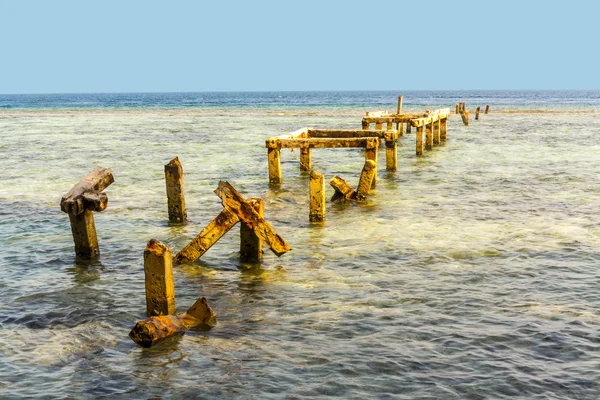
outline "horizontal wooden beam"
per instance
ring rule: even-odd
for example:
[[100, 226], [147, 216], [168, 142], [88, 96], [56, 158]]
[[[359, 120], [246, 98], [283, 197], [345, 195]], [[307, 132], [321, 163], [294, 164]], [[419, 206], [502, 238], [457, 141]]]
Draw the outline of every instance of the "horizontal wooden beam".
[[356, 148], [374, 148], [378, 146], [379, 141], [377, 137], [363, 137], [359, 138], [309, 138], [303, 139], [299, 138], [293, 139], [275, 139], [273, 144], [268, 142], [271, 140], [267, 140], [267, 147], [274, 144], [278, 148]]
[[308, 129], [308, 138], [351, 138], [372, 137], [381, 138], [385, 137], [387, 131], [383, 130], [348, 130], [336, 129], [338, 130], [330, 129]]

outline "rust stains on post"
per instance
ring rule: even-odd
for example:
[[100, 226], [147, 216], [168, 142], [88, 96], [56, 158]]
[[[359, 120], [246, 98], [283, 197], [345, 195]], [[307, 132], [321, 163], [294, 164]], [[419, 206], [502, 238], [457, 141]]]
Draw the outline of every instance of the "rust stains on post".
[[[245, 224], [241, 224], [240, 229], [240, 260], [244, 262], [255, 263], [261, 262], [263, 255], [262, 246], [263, 244], [261, 239], [256, 235], [252, 229], [248, 228]], [[264, 217], [264, 201], [259, 198], [248, 198], [247, 201], [254, 209], [258, 213], [260, 217]]]
[[281, 147], [277, 139], [267, 139], [266, 142], [266, 146], [268, 150], [268, 160], [269, 182], [274, 185], [282, 183], [282, 175], [281, 168], [280, 151]]
[[316, 171], [312, 171], [310, 176], [309, 193], [310, 210], [309, 215], [309, 220], [312, 222], [321, 222], [325, 220], [325, 184], [324, 175]]
[[176, 157], [164, 166], [165, 177], [168, 208], [168, 213], [169, 221], [175, 223], [182, 223], [187, 219], [187, 215], [184, 196], [184, 190], [183, 169], [178, 157]]
[[365, 161], [370, 160], [375, 161], [375, 170], [371, 189], [376, 187], [377, 174], [378, 152], [378, 148], [379, 140], [376, 138], [369, 138], [369, 142], [367, 143], [365, 155]]
[[304, 147], [300, 149], [300, 169], [303, 171], [310, 171], [312, 168], [312, 164], [311, 149], [307, 147]]
[[358, 187], [356, 193], [355, 198], [358, 200], [363, 200], [367, 197], [370, 192], [372, 181], [375, 177], [377, 164], [372, 160], [366, 160], [361, 175]]
[[171, 315], [175, 313], [175, 303], [174, 286], [171, 253], [170, 249], [166, 245], [155, 239], [151, 239], [147, 244], [144, 255], [145, 288], [146, 294], [147, 316]]
[[416, 155], [420, 155], [419, 156], [424, 154], [424, 142], [423, 138], [424, 134], [424, 126], [419, 126], [417, 127], [416, 136]]
[[441, 118], [440, 133], [440, 140], [444, 142], [447, 141], [447, 118], [443, 118], [442, 120]]
[[431, 122], [426, 125], [426, 142], [425, 146], [426, 150], [432, 150], [433, 148], [433, 122]]
[[386, 153], [386, 170], [391, 171], [397, 171], [397, 136], [394, 132], [390, 132], [385, 135]]

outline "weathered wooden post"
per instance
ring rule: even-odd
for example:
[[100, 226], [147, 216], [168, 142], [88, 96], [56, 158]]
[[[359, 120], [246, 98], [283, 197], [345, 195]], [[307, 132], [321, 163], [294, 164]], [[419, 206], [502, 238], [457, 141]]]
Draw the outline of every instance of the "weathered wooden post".
[[426, 150], [432, 150], [433, 148], [433, 122], [429, 122], [431, 123], [426, 124], [426, 142], [425, 146]]
[[375, 177], [377, 164], [372, 160], [366, 160], [360, 178], [358, 187], [355, 196], [356, 199], [361, 200], [365, 199], [369, 193], [372, 185], [372, 181]]
[[461, 115], [462, 120], [464, 124], [468, 126], [469, 122], [469, 111], [467, 110], [463, 110], [465, 111], [462, 111], [460, 115]]
[[[401, 114], [403, 106], [403, 95], [399, 95], [401, 96], [398, 96], [397, 114]], [[404, 127], [403, 123], [397, 123], [396, 126], [396, 128], [401, 136], [403, 136], [404, 132]]]
[[[252, 229], [248, 228], [245, 224], [241, 224], [240, 229], [240, 259], [242, 262], [257, 263], [261, 262], [263, 257], [262, 240], [256, 235]], [[259, 198], [248, 198], [247, 201], [254, 209], [260, 217], [264, 217], [264, 201]]]
[[484, 114], [488, 114], [490, 106], [491, 105], [487, 104], [485, 109]]
[[312, 164], [311, 149], [307, 147], [300, 149], [300, 169], [303, 171], [310, 171], [312, 168]]
[[406, 133], [411, 133], [411, 130], [412, 126], [410, 122], [410, 120], [406, 125]]
[[371, 160], [375, 162], [375, 175], [372, 181], [372, 188], [376, 188], [377, 172], [378, 151], [379, 139], [377, 138], [369, 138], [366, 145], [365, 160]]
[[435, 145], [439, 145], [440, 143], [441, 130], [440, 121], [439, 117], [436, 121], [432, 122], [433, 134], [433, 144]]
[[67, 194], [62, 197], [60, 205], [62, 211], [69, 215], [70, 222], [75, 248], [76, 257], [85, 258], [91, 258], [99, 255], [99, 249], [93, 215], [93, 211], [103, 211], [108, 206], [108, 198], [102, 191], [111, 184], [114, 180], [111, 170], [103, 167], [97, 167], [85, 177], [70, 190]]
[[445, 118], [441, 120], [440, 131], [440, 140], [444, 142], [447, 141], [447, 118]]
[[477, 105], [476, 110], [475, 120], [478, 120], [479, 118], [480, 110], [480, 106], [478, 106]]
[[392, 121], [388, 121], [386, 124], [386, 131], [391, 131], [393, 128], [393, 123]]
[[168, 213], [169, 221], [175, 223], [182, 223], [187, 219], [187, 215], [184, 196], [184, 192], [183, 169], [178, 157], [176, 157], [164, 166], [165, 177], [168, 208]]
[[200, 297], [186, 312], [177, 316], [171, 315], [153, 316], [145, 320], [137, 322], [130, 332], [129, 337], [136, 343], [144, 348], [148, 348], [157, 344], [171, 337], [181, 335], [187, 330], [201, 325], [210, 323], [216, 316], [204, 297]]
[[144, 254], [145, 287], [147, 312], [148, 316], [170, 315], [175, 313], [175, 300], [171, 250], [167, 246], [155, 239], [151, 239], [147, 244]]
[[345, 180], [338, 176], [334, 176], [330, 181], [330, 185], [334, 188], [335, 192], [331, 199], [332, 202], [342, 202], [354, 198], [356, 192], [349, 186]]
[[375, 130], [382, 130], [383, 128], [383, 122], [376, 122], [375, 126]]
[[397, 135], [393, 132], [386, 132], [385, 136], [386, 154], [386, 170], [391, 171], [397, 171]]
[[424, 153], [424, 142], [423, 138], [424, 134], [424, 126], [422, 125], [417, 127], [416, 136], [416, 155], [423, 155]]
[[325, 186], [324, 175], [313, 170], [310, 175], [309, 194], [310, 209], [309, 216], [309, 220], [312, 222], [321, 222], [325, 220]]
[[266, 142], [266, 146], [268, 150], [268, 162], [269, 180], [270, 184], [281, 184], [282, 182], [281, 160], [280, 157], [280, 146], [277, 139], [267, 139]]
[[370, 123], [364, 120], [362, 122], [362, 130], [369, 130], [369, 127]]

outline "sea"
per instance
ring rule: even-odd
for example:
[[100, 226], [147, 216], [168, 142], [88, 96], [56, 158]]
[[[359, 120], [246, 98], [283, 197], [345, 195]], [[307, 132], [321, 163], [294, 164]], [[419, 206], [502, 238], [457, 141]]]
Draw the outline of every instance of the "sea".
[[[353, 399], [600, 399], [600, 91], [396, 91], [358, 92], [251, 92], [0, 95], [0, 398]], [[309, 173], [299, 170], [299, 150], [281, 150], [283, 184], [269, 186], [265, 140], [306, 127], [360, 129], [365, 111], [396, 110], [397, 95], [403, 95], [404, 112], [451, 108], [446, 142], [421, 156], [415, 155], [415, 129], [398, 139], [398, 171], [385, 171], [385, 147], [380, 148], [377, 185], [365, 202], [327, 203], [325, 223], [309, 222]], [[217, 315], [213, 325], [201, 327], [145, 350], [127, 337], [135, 323], [146, 318], [143, 253], [149, 239], [158, 239], [177, 253], [221, 212], [222, 204], [214, 192], [220, 180], [229, 182], [245, 197], [261, 197], [265, 202], [265, 218], [293, 250], [279, 257], [265, 247], [262, 264], [239, 262], [239, 225], [234, 227], [197, 261], [173, 266], [177, 312], [183, 312], [203, 295]], [[112, 169], [115, 181], [106, 189], [108, 208], [94, 215], [101, 255], [95, 260], [76, 260], [68, 216], [60, 210], [60, 198], [97, 165]], [[356, 187], [366, 157], [362, 149], [314, 149], [312, 167], [328, 180], [337, 175]], [[188, 223], [169, 224], [163, 166], [176, 156], [183, 164]], [[457, 102], [465, 102], [470, 115], [468, 127], [453, 113]], [[475, 119], [475, 107], [490, 104], [490, 112]]]

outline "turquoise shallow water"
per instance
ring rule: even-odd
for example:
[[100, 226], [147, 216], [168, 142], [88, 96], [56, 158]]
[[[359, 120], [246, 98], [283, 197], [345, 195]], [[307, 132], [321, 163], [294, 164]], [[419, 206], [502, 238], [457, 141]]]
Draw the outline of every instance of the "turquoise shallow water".
[[[269, 189], [264, 139], [303, 127], [358, 128], [363, 111], [377, 109], [375, 100], [302, 105], [285, 103], [172, 107], [22, 107], [16, 106], [0, 111], [0, 167], [3, 172], [0, 207], [0, 397], [83, 397], [276, 398], [512, 398], [597, 398], [599, 394], [600, 260], [600, 181], [600, 127], [594, 98], [573, 95], [568, 102], [541, 101], [537, 106], [505, 98], [466, 128], [456, 115], [449, 120], [447, 144], [418, 159], [414, 154], [414, 133], [400, 139], [398, 172], [380, 171], [376, 192], [363, 204], [328, 205], [325, 225], [308, 223], [308, 174], [298, 171], [298, 152], [282, 151], [284, 185]], [[149, 238], [158, 238], [177, 252], [222, 209], [214, 190], [220, 179], [230, 181], [243, 195], [265, 198], [265, 217], [294, 249], [279, 259], [266, 249], [263, 265], [248, 270], [238, 262], [239, 228], [235, 227], [197, 262], [175, 267], [177, 309], [184, 312], [200, 294], [206, 297], [219, 317], [212, 331], [197, 330], [152, 349], [141, 349], [126, 337], [134, 323], [145, 316], [142, 252]], [[114, 169], [115, 183], [108, 188], [109, 207], [95, 217], [102, 254], [98, 261], [87, 263], [74, 260], [68, 219], [58, 205], [61, 195], [97, 164]], [[167, 222], [163, 165], [177, 155], [184, 165], [189, 224], [173, 228]], [[355, 186], [365, 157], [359, 149], [314, 150], [313, 167], [328, 178], [338, 174]], [[406, 96], [407, 109], [454, 105], [454, 97], [419, 97], [411, 100]], [[394, 95], [385, 93], [387, 105], [392, 110]], [[478, 100], [462, 97], [472, 107]]]

